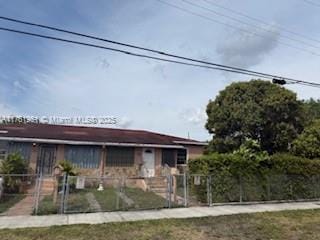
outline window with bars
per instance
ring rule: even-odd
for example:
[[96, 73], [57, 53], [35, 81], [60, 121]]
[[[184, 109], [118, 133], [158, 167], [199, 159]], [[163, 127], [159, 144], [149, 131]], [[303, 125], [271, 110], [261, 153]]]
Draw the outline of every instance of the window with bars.
[[4, 160], [7, 156], [9, 154], [16, 154], [14, 153], [20, 154], [23, 159], [28, 163], [31, 155], [32, 143], [24, 142], [14, 142], [4, 141], [0, 141], [0, 160]]
[[185, 149], [179, 149], [177, 152], [177, 165], [183, 165], [187, 164], [187, 150]]
[[7, 155], [7, 151], [4, 149], [0, 149], [0, 162], [4, 160], [5, 160], [5, 159]]
[[109, 147], [107, 148], [106, 157], [106, 167], [130, 167], [134, 165], [134, 148], [126, 147]]
[[168, 165], [170, 167], [175, 167], [176, 165], [175, 156], [175, 152], [177, 152], [173, 149], [162, 149], [162, 165], [165, 166], [163, 165]]
[[23, 159], [27, 162], [29, 162], [31, 154], [32, 144], [33, 143], [21, 142], [9, 142], [8, 145], [8, 153], [6, 154], [12, 154], [16, 153], [20, 154]]
[[0, 141], [0, 161], [5, 160], [6, 156], [7, 156], [8, 142], [4, 141]]
[[66, 145], [65, 148], [65, 159], [69, 161], [74, 165], [79, 168], [98, 168], [100, 163], [100, 161], [101, 147], [89, 146], [72, 146]]

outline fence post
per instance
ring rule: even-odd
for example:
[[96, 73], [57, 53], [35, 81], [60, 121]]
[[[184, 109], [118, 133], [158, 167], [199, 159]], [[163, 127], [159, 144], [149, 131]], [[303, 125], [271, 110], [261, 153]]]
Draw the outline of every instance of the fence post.
[[172, 186], [173, 202], [176, 203], [177, 201], [177, 176], [175, 175], [171, 175], [172, 179], [172, 183], [171, 187]]
[[38, 211], [39, 205], [41, 187], [42, 179], [42, 173], [40, 173], [38, 177], [38, 175], [36, 175], [36, 183], [34, 195], [34, 214], [37, 215], [38, 215]]
[[208, 177], [207, 175], [207, 197], [208, 205], [211, 206], [212, 206], [212, 187], [211, 183], [212, 177], [210, 174]]
[[270, 178], [268, 174], [267, 177], [267, 200], [270, 201], [271, 199], [271, 187]]
[[34, 201], [33, 204], [33, 210], [35, 215], [37, 215], [37, 209], [36, 211], [37, 205], [37, 197], [38, 187], [40, 174], [39, 177], [37, 174], [35, 177], [35, 186], [33, 194]]
[[64, 214], [65, 212], [65, 200], [66, 196], [67, 184], [67, 173], [64, 173], [62, 183], [62, 191], [60, 203], [60, 214]]
[[167, 175], [167, 198], [168, 204], [167, 202], [168, 208], [171, 208], [172, 188], [172, 175]]
[[187, 188], [187, 176], [185, 171], [183, 175], [184, 191], [184, 206], [187, 207], [188, 207], [188, 203]]
[[120, 190], [121, 186], [120, 188], [121, 182], [121, 178], [118, 178], [118, 182], [117, 180], [118, 183], [116, 187], [117, 192], [116, 196], [117, 194], [116, 201], [116, 210], [119, 210], [120, 206], [120, 196], [121, 192]]
[[242, 175], [240, 175], [239, 178], [239, 191], [240, 199], [239, 200], [241, 204], [243, 200], [243, 188], [242, 179]]

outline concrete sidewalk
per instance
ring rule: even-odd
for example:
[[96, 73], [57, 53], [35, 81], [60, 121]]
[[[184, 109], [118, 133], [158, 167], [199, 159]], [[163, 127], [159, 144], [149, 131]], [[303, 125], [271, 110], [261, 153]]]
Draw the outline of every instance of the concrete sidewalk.
[[241, 205], [230, 205], [207, 207], [195, 207], [170, 209], [154, 210], [142, 211], [120, 212], [110, 212], [98, 213], [78, 214], [60, 215], [38, 216], [6, 216], [0, 217], [0, 229], [9, 228], [43, 227], [61, 225], [84, 224], [97, 224], [113, 222], [138, 221], [141, 220], [164, 219], [171, 218], [188, 218], [197, 217], [216, 216], [237, 214], [244, 213], [251, 213], [273, 211], [293, 210], [312, 209], [320, 209], [320, 202], [296, 202], [294, 203], [285, 203], [263, 204]]

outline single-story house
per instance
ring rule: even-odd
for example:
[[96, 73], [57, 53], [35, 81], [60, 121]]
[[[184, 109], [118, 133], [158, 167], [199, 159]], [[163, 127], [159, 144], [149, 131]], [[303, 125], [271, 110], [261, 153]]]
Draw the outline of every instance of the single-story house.
[[199, 156], [203, 153], [206, 143], [184, 138], [177, 137], [141, 130], [135, 130], [93, 127], [71, 126], [29, 123], [27, 124], [4, 124], [0, 125], [0, 159], [4, 159], [7, 154], [15, 152], [19, 152], [28, 163], [32, 173], [41, 173], [44, 175], [52, 175], [55, 165], [61, 160], [68, 160], [74, 165], [79, 173], [84, 175], [97, 176], [103, 175], [112, 176], [120, 176], [120, 175], [145, 177], [160, 176], [164, 168], [169, 169], [173, 172], [177, 172], [179, 168], [187, 164], [188, 159]]

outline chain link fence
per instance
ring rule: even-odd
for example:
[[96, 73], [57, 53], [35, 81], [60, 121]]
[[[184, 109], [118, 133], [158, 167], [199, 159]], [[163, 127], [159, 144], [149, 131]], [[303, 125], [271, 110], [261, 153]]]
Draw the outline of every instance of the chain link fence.
[[37, 197], [37, 190], [39, 183], [39, 178], [35, 175], [26, 175], [28, 174], [20, 175], [18, 174], [14, 175], [10, 175], [2, 174], [0, 177], [0, 215], [10, 216], [17, 215], [30, 215], [34, 213]]
[[58, 177], [35, 175], [0, 175], [0, 215], [4, 216], [21, 215], [38, 215], [120, 211], [129, 211], [155, 209], [197, 206], [213, 206], [219, 204], [280, 201], [316, 200], [320, 199], [320, 176], [288, 175], [283, 174], [263, 176], [257, 175], [253, 176], [209, 175], [182, 174], [147, 178], [121, 177], [116, 178], [104, 176], [100, 177], [84, 176], [65, 176]]

